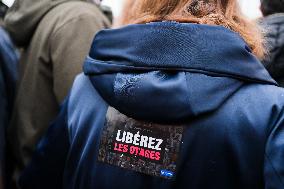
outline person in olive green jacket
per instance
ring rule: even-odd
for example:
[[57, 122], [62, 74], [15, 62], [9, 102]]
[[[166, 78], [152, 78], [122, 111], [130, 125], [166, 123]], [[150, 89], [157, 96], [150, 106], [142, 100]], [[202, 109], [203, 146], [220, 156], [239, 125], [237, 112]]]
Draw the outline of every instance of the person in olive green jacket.
[[[23, 49], [20, 60], [20, 76], [11, 123], [8, 129], [8, 140], [14, 161], [15, 167], [14, 173], [18, 173], [29, 163], [36, 145], [39, 140], [57, 114], [61, 104], [68, 92], [76, 75], [82, 71], [82, 64], [90, 48], [93, 37], [100, 30], [110, 26], [110, 22], [95, 3], [76, 0], [16, 0], [8, 12], [4, 20], [6, 28], [10, 34], [14, 42]], [[18, 174], [13, 175], [17, 177]]]

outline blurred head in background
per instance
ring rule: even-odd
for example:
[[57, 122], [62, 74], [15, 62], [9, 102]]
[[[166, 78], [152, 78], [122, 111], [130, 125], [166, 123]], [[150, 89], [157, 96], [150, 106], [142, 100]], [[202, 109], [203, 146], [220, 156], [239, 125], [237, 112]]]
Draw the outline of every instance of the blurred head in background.
[[127, 0], [124, 7], [123, 15], [120, 21], [120, 25], [135, 24], [166, 20], [170, 21], [187, 22], [201, 24], [220, 25], [230, 29], [240, 34], [248, 44], [252, 50], [254, 54], [260, 58], [264, 55], [264, 49], [262, 43], [262, 35], [257, 25], [241, 14], [241, 10], [237, 0]]
[[8, 9], [8, 8], [1, 0], [0, 2], [0, 18], [1, 20], [5, 18], [4, 17]]
[[261, 10], [264, 16], [266, 16], [277, 13], [284, 13], [284, 0], [261, 0]]

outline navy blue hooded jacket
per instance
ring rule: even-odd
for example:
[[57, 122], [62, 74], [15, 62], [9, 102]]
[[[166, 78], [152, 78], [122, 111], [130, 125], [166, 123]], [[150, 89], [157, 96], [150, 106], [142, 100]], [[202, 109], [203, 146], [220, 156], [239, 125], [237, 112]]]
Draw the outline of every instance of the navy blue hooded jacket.
[[31, 164], [23, 173], [19, 181], [22, 188], [112, 189], [147, 189], [280, 189], [284, 189], [284, 92], [269, 75], [262, 65], [251, 52], [249, 47], [239, 35], [223, 27], [171, 22], [157, 22], [148, 24], [132, 25], [119, 29], [101, 31], [95, 38], [89, 55], [84, 64], [84, 74], [78, 76], [59, 116], [40, 143]]
[[1, 26], [0, 29], [0, 188], [2, 183], [1, 183], [4, 179], [4, 166], [5, 165], [4, 160], [6, 155], [5, 152], [5, 133], [9, 122], [14, 99], [16, 83], [18, 76], [17, 72], [18, 60], [18, 55], [9, 36], [5, 30]]

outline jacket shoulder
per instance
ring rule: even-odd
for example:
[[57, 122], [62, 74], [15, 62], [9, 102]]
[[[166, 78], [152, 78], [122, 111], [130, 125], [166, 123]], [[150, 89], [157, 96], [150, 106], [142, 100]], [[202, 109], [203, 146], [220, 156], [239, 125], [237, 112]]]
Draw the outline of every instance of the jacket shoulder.
[[110, 22], [102, 12], [96, 5], [90, 3], [78, 1], [70, 1], [72, 2], [67, 2], [60, 4], [48, 12], [44, 19], [46, 24], [55, 24], [54, 29], [55, 32], [63, 26], [68, 23], [72, 21], [81, 20], [79, 21], [86, 20], [96, 22], [98, 26], [102, 27], [100, 28], [110, 27]]
[[238, 115], [244, 116], [249, 118], [249, 120], [254, 120], [259, 123], [265, 127], [270, 126], [268, 127], [273, 127], [273, 125], [270, 125], [274, 122], [272, 120], [276, 121], [279, 117], [283, 117], [284, 97], [284, 89], [273, 85], [255, 84], [248, 84], [242, 88], [234, 95], [229, 103], [232, 109], [239, 113]]
[[251, 84], [244, 86], [239, 92], [239, 94], [235, 97], [240, 101], [244, 101], [251, 102], [249, 103], [256, 106], [257, 104], [263, 106], [262, 110], [266, 108], [270, 108], [273, 106], [277, 106], [282, 109], [283, 106], [284, 108], [284, 89], [280, 87], [272, 85], [258, 84]]
[[[96, 92], [88, 76], [86, 76], [82, 73], [78, 75], [77, 75], [75, 79], [72, 87], [70, 92], [69, 99], [70, 104], [73, 105], [78, 103], [82, 103], [82, 101], [86, 101], [83, 99], [85, 99], [91, 102], [93, 101], [94, 95], [92, 95]], [[84, 100], [81, 100], [82, 99]]]
[[69, 95], [68, 104], [68, 117], [72, 117], [73, 116], [78, 117], [79, 113], [83, 113], [85, 118], [87, 116], [90, 114], [94, 111], [99, 108], [98, 107], [106, 106], [106, 103], [97, 91], [93, 85], [89, 77], [81, 73], [75, 79]]
[[58, 27], [67, 23], [73, 20], [84, 18], [84, 19], [88, 19], [93, 20], [97, 22], [103, 23], [107, 27], [111, 26], [109, 21], [99, 8], [95, 5], [90, 3], [78, 1], [71, 1], [73, 2], [68, 2], [60, 4], [50, 11], [49, 15], [51, 15], [51, 17], [57, 17], [58, 20], [60, 20]]
[[[78, 75], [75, 80], [73, 86], [69, 95], [67, 107], [67, 115], [68, 119], [67, 121], [70, 139], [72, 141], [77, 132], [85, 131], [91, 129], [94, 123], [98, 122], [97, 118], [101, 120], [99, 121], [103, 121], [103, 117], [105, 114], [108, 106], [106, 102], [102, 98], [96, 90], [92, 84], [88, 76], [86, 76], [82, 73], [82, 74]], [[82, 133], [82, 135], [86, 135], [86, 133]]]

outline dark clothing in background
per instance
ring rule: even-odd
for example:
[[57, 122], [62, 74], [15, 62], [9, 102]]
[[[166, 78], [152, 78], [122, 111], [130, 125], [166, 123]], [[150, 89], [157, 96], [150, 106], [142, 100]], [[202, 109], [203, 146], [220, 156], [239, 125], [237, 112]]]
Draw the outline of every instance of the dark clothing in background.
[[75, 0], [16, 0], [14, 4], [5, 17], [5, 26], [10, 33], [15, 43], [24, 48], [20, 60], [20, 75], [11, 123], [8, 129], [8, 136], [9, 146], [12, 150], [16, 168], [16, 172], [23, 169], [30, 160], [36, 144], [51, 122], [58, 113], [59, 107], [69, 90], [76, 75], [82, 71], [82, 64], [89, 49], [95, 33], [102, 29], [110, 26], [110, 22], [103, 14], [97, 5], [83, 1]]
[[264, 58], [263, 63], [273, 78], [278, 82], [280, 86], [284, 87], [284, 13], [280, 13], [276, 14], [273, 14], [269, 16], [265, 17], [261, 19], [261, 24], [264, 29], [266, 34], [265, 37], [266, 42], [266, 46], [268, 50], [268, 55]]
[[2, 95], [7, 94], [6, 96], [8, 107], [6, 107], [8, 113], [11, 114], [15, 92], [16, 83], [18, 79], [18, 63], [19, 55], [11, 40], [8, 33], [6, 32], [4, 28], [0, 27], [0, 55], [1, 65], [0, 63], [1, 69], [1, 78], [3, 78], [5, 84], [3, 88], [6, 90], [1, 90], [2, 94]]
[[283, 0], [261, 0], [261, 10], [264, 16], [267, 16], [273, 14], [279, 13], [283, 13], [284, 11], [284, 4]]
[[9, 7], [2, 2], [2, 0], [0, 2], [0, 16], [1, 22], [2, 22], [7, 11]]
[[7, 129], [11, 114], [15, 92], [16, 83], [18, 75], [17, 71], [18, 65], [18, 55], [13, 45], [9, 36], [4, 29], [0, 26], [0, 189], [5, 179], [5, 134]]
[[[83, 74], [77, 77], [70, 93], [63, 106], [60, 114], [39, 145], [31, 163], [20, 178], [19, 182], [22, 189], [55, 189], [59, 188], [90, 189], [132, 189], [137, 188], [158, 189], [283, 189], [284, 177], [284, 97], [284, 90], [279, 88], [263, 66], [251, 52], [248, 46], [238, 34], [220, 26], [215, 26], [192, 24], [182, 24], [174, 22], [157, 22], [148, 24], [132, 25], [119, 29], [102, 31], [97, 34], [88, 57], [85, 61]], [[135, 130], [144, 133], [153, 134], [164, 139], [161, 149], [155, 148], [160, 151], [161, 162], [147, 159], [142, 149], [137, 157], [128, 153], [128, 147], [117, 150], [115, 141], [119, 141], [118, 128], [127, 131]], [[157, 135], [156, 129], [161, 130]]]

